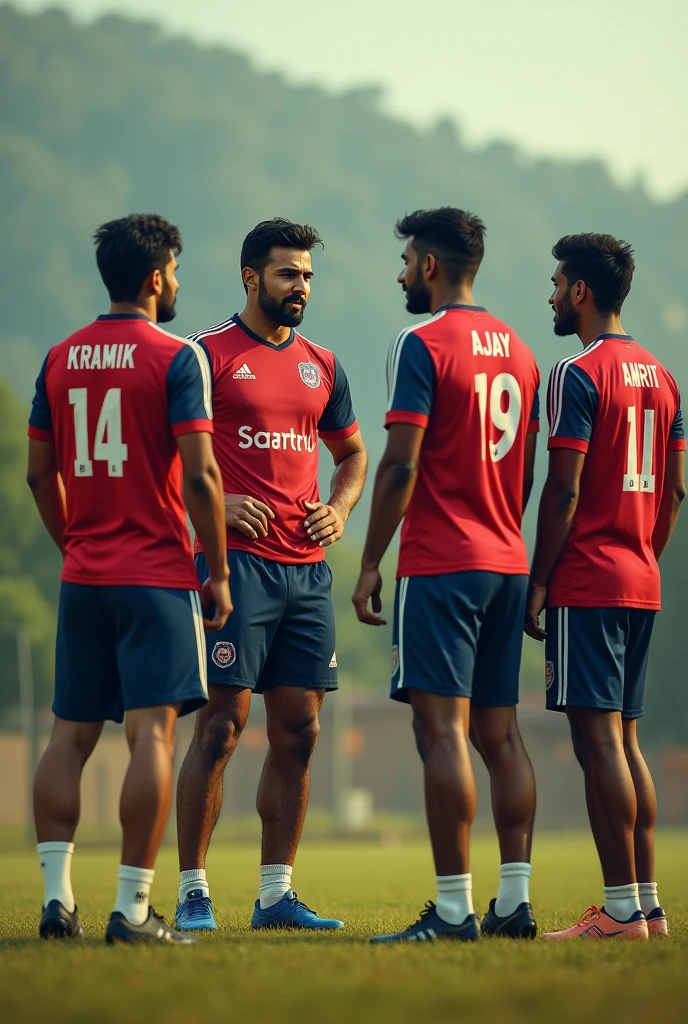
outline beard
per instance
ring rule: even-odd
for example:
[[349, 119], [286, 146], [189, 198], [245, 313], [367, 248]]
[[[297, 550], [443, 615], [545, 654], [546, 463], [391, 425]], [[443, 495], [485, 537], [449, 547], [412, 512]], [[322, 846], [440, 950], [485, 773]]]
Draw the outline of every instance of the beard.
[[165, 279], [163, 286], [163, 291], [158, 301], [157, 318], [157, 323], [170, 323], [176, 316], [176, 294], [172, 292], [172, 288]]
[[[267, 317], [280, 326], [294, 328], [300, 325], [304, 317], [306, 301], [296, 294], [281, 300], [274, 297], [267, 289], [261, 276], [259, 283], [258, 302], [261, 310]], [[300, 305], [289, 307], [289, 302], [296, 302]]]
[[577, 333], [579, 322], [579, 315], [574, 308], [568, 293], [555, 311], [555, 315], [553, 328], [555, 335], [563, 337], [572, 335]]
[[431, 304], [431, 300], [430, 293], [419, 275], [411, 286], [405, 286], [406, 306], [407, 311], [412, 314], [424, 314], [430, 312]]

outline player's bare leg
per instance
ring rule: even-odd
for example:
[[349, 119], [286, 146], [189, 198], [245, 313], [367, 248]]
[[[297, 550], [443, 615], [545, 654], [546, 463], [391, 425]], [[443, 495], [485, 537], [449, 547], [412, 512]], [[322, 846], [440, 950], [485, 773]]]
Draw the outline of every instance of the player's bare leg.
[[481, 925], [485, 934], [497, 934], [515, 938], [534, 938], [537, 930], [530, 903], [529, 888], [531, 873], [530, 859], [536, 800], [535, 779], [531, 763], [523, 743], [517, 721], [516, 707], [483, 707], [473, 704], [471, 711], [471, 740], [481, 756], [490, 775], [493, 816], [499, 841], [501, 859], [499, 891]]
[[632, 776], [625, 755], [621, 717], [620, 713], [589, 708], [570, 708], [566, 709], [581, 738], [588, 811], [606, 885], [617, 886], [635, 881], [634, 831], [637, 813], [637, 804]]
[[152, 870], [161, 844], [172, 801], [173, 760], [176, 723], [181, 704], [131, 710], [126, 714], [125, 729], [131, 757], [123, 785], [120, 803], [120, 817], [123, 830], [122, 863]]
[[51, 738], [38, 766], [34, 782], [34, 813], [40, 862], [44, 880], [44, 896], [39, 935], [44, 938], [79, 938], [83, 936], [71, 884], [71, 861], [74, 848], [73, 841], [80, 815], [80, 786], [82, 771], [95, 746], [102, 731], [103, 723], [81, 723], [55, 717]]
[[639, 747], [637, 736], [637, 719], [623, 721], [623, 739], [626, 758], [633, 780], [637, 802], [637, 816], [634, 834], [634, 844], [636, 871], [639, 887], [639, 896], [642, 910], [648, 920], [648, 927], [651, 934], [665, 935], [668, 931], [666, 919], [657, 895], [657, 885], [655, 873], [655, 829], [657, 814], [657, 801], [655, 787], [651, 774]]
[[83, 768], [95, 747], [103, 728], [103, 723], [71, 722], [55, 717], [51, 738], [41, 758], [34, 781], [34, 814], [38, 842], [72, 842], [80, 818], [80, 785]]
[[251, 691], [246, 688], [209, 684], [209, 703], [198, 712], [194, 734], [180, 771], [177, 789], [177, 821], [180, 871], [204, 870], [211, 837], [221, 810], [223, 795], [223, 777], [226, 766], [237, 745], [250, 711]]
[[310, 766], [319, 733], [319, 712], [324, 696], [324, 690], [311, 690], [279, 685], [264, 694], [265, 701], [269, 747], [257, 795], [257, 807], [263, 825], [261, 864], [293, 865], [307, 809], [310, 785]]
[[414, 714], [413, 724], [416, 741], [424, 766], [426, 810], [437, 876], [465, 874], [469, 869], [469, 836], [476, 809], [476, 795], [475, 782], [468, 747], [468, 735], [470, 716], [470, 699], [446, 696], [410, 689], [409, 693]]
[[310, 786], [310, 767], [319, 732], [319, 713], [325, 690], [278, 686], [265, 692], [265, 700], [269, 746], [257, 795], [257, 807], [263, 825], [259, 897], [255, 904], [251, 927], [255, 929], [286, 927], [305, 930], [323, 930], [340, 929], [345, 926], [339, 920], [322, 918], [297, 898], [291, 887], [292, 869], [307, 809]]
[[472, 737], [490, 775], [493, 814], [499, 841], [502, 862], [530, 862], [536, 796], [534, 773], [518, 727], [515, 707], [482, 707], [473, 705], [471, 711]]

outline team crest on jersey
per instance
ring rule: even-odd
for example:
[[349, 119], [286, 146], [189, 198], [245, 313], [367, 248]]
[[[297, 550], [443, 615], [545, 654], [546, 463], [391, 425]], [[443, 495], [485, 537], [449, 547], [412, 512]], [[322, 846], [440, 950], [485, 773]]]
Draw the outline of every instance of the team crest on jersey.
[[545, 666], [545, 679], [546, 689], [550, 688], [554, 680], [554, 667], [553, 662], [548, 660]]
[[232, 643], [224, 641], [217, 641], [212, 652], [212, 659], [216, 666], [220, 668], [228, 668], [236, 661], [236, 650]]
[[321, 380], [320, 371], [317, 365], [311, 362], [299, 362], [298, 369], [302, 382], [310, 388], [314, 389], [320, 386]]
[[392, 675], [396, 674], [399, 668], [399, 659], [398, 646], [393, 644], [392, 649], [392, 655], [391, 659], [392, 667]]

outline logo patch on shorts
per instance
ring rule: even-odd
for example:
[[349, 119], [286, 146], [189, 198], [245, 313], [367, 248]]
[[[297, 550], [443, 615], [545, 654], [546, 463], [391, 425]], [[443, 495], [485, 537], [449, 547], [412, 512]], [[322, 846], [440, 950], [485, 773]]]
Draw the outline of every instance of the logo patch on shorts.
[[554, 680], [554, 666], [552, 661], [546, 661], [545, 670], [545, 679], [546, 689], [550, 688]]
[[224, 641], [217, 641], [212, 652], [212, 659], [215, 665], [223, 669], [231, 666], [236, 661], [236, 650], [232, 643]]
[[310, 388], [314, 389], [320, 386], [321, 380], [320, 371], [317, 365], [311, 362], [299, 362], [298, 369], [302, 382]]
[[329, 668], [337, 668], [337, 662], [336, 651], [334, 651], [332, 657], [329, 663]]
[[391, 661], [392, 665], [392, 675], [396, 674], [399, 668], [399, 659], [398, 646], [393, 644], [392, 649]]

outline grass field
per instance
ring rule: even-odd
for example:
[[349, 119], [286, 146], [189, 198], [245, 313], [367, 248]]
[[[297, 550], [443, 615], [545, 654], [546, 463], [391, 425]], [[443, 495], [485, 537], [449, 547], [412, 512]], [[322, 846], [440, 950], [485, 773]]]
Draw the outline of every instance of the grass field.
[[[114, 895], [117, 851], [76, 851], [73, 879], [86, 933], [84, 944], [45, 944], [36, 938], [41, 891], [39, 867], [30, 851], [0, 854], [0, 1020], [5, 1024], [39, 1021], [109, 1024], [159, 1021], [168, 1024], [196, 1024], [244, 1020], [252, 1024], [319, 1021], [335, 1024], [396, 1024], [473, 1019], [502, 1024], [525, 1022], [685, 1022], [688, 1017], [688, 832], [675, 830], [658, 836], [658, 864], [661, 898], [670, 916], [671, 937], [646, 944], [585, 942], [555, 944], [486, 940], [470, 945], [448, 943], [384, 948], [368, 946], [367, 936], [411, 923], [427, 898], [434, 898], [433, 872], [427, 844], [415, 841], [393, 846], [373, 844], [303, 844], [294, 873], [295, 887], [305, 901], [323, 914], [341, 916], [347, 930], [324, 936], [251, 933], [248, 926], [257, 883], [255, 847], [215, 845], [208, 870], [222, 928], [192, 948], [108, 948], [101, 940]], [[601, 882], [591, 839], [578, 833], [540, 835], [535, 849], [532, 897], [540, 928], [569, 924], [589, 903], [601, 900]], [[497, 885], [496, 843], [487, 836], [474, 842], [473, 865], [476, 909], [483, 912]], [[154, 905], [171, 915], [176, 895], [176, 858], [169, 848], [161, 856], [153, 892]]]

